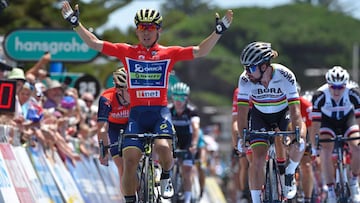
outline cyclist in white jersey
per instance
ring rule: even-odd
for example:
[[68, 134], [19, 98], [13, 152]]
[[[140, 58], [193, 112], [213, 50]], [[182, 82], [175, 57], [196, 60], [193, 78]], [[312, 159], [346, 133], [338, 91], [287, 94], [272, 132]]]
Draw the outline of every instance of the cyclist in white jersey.
[[[249, 103], [253, 104], [250, 114], [250, 130], [265, 131], [271, 130], [275, 127], [282, 131], [287, 130], [288, 125], [291, 121], [292, 126], [299, 126], [301, 138], [299, 143], [291, 144], [289, 148], [289, 165], [285, 165], [287, 159], [284, 147], [281, 142], [276, 141], [277, 160], [282, 180], [285, 181], [284, 194], [289, 200], [296, 195], [296, 184], [294, 178], [295, 171], [303, 155], [305, 149], [306, 127], [302, 120], [300, 109], [299, 95], [297, 91], [295, 75], [289, 69], [282, 65], [269, 62], [279, 54], [272, 49], [270, 43], [262, 42], [253, 42], [246, 46], [241, 55], [241, 62], [246, 69], [240, 76], [238, 85], [239, 89], [238, 98], [238, 127], [240, 134], [240, 138], [238, 143], [232, 143], [239, 151], [243, 151], [243, 131], [239, 129], [248, 128], [248, 122], [247, 117], [249, 110]], [[265, 180], [264, 168], [268, 147], [268, 138], [263, 136], [250, 136], [250, 146], [252, 150], [252, 160], [249, 166], [249, 186], [253, 203], [261, 203], [261, 190]]]
[[[339, 66], [335, 66], [327, 72], [325, 76], [327, 83], [318, 89], [317, 93], [314, 93], [312, 101], [313, 105], [312, 116], [312, 128], [310, 136], [313, 146], [315, 146], [315, 136], [318, 132], [321, 138], [329, 138], [334, 137], [337, 135], [342, 135], [346, 137], [359, 137], [360, 99], [360, 94], [359, 90], [353, 83], [349, 83], [349, 75], [346, 70]], [[328, 187], [328, 193], [327, 202], [331, 203], [336, 201], [336, 197], [334, 187], [334, 168], [332, 160], [332, 154], [334, 146], [334, 143], [328, 142], [330, 143], [321, 143], [321, 150], [320, 154], [322, 175]], [[352, 156], [350, 166], [352, 171], [352, 175], [349, 182], [351, 195], [353, 202], [360, 202], [360, 193], [359, 189], [358, 176], [360, 168], [360, 140], [354, 140], [348, 142]]]

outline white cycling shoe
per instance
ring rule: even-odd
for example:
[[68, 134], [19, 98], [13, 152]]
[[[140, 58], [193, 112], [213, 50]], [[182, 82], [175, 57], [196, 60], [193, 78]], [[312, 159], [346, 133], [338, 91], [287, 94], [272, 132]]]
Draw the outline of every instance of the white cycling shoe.
[[360, 192], [359, 185], [357, 182], [356, 184], [350, 185], [350, 189], [351, 197], [353, 203], [360, 203]]
[[297, 190], [296, 182], [294, 178], [294, 174], [285, 174], [285, 179], [284, 194], [287, 199], [292, 199], [296, 196]]
[[160, 182], [161, 196], [166, 199], [167, 199], [171, 198], [174, 194], [174, 189], [172, 183], [171, 178], [167, 179], [161, 179]]

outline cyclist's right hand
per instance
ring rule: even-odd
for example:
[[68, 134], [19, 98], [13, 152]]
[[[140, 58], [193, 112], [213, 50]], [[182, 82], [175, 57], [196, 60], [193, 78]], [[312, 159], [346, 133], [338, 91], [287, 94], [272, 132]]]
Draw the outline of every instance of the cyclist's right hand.
[[99, 155], [99, 160], [101, 165], [108, 166], [109, 164], [108, 165], [109, 157], [108, 159], [109, 153], [106, 153], [104, 157], [100, 156]]
[[315, 158], [319, 156], [318, 151], [317, 149], [312, 147], [311, 150], [311, 156], [312, 160], [313, 160], [317, 159]]
[[246, 152], [246, 149], [245, 144], [243, 140], [244, 139], [238, 139], [237, 147], [237, 151], [241, 154]]

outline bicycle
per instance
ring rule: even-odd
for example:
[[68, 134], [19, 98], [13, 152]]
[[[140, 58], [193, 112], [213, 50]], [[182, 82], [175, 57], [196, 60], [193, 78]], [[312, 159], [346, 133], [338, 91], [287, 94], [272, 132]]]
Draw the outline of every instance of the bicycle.
[[174, 195], [171, 202], [176, 203], [181, 200], [182, 200], [183, 196], [182, 178], [181, 167], [181, 158], [182, 160], [187, 152], [187, 150], [180, 149], [176, 149], [175, 152], [175, 156], [173, 157], [176, 157], [172, 171], [172, 178], [174, 189]]
[[274, 138], [277, 136], [282, 136], [285, 141], [288, 136], [295, 135], [295, 139], [298, 143], [300, 139], [300, 130], [298, 126], [297, 126], [294, 131], [250, 131], [246, 129], [243, 129], [243, 139], [246, 140], [252, 135], [265, 136], [269, 137], [270, 147], [269, 145], [268, 154], [265, 166], [265, 181], [264, 186], [262, 192], [262, 198], [264, 203], [272, 203], [281, 202], [285, 201], [283, 191], [283, 183], [282, 183], [277, 163], [276, 159], [276, 155]]
[[127, 138], [135, 138], [139, 139], [144, 140], [144, 150], [142, 158], [139, 164], [138, 172], [139, 174], [139, 181], [140, 185], [137, 192], [139, 199], [139, 203], [158, 203], [162, 202], [160, 193], [159, 188], [156, 187], [155, 182], [155, 178], [154, 171], [155, 173], [155, 168], [152, 156], [152, 150], [155, 139], [172, 139], [173, 141], [172, 148], [173, 146], [173, 156], [175, 156], [174, 150], [175, 148], [174, 136], [170, 135], [162, 135], [155, 133], [142, 133], [138, 134], [123, 134], [122, 139]]
[[348, 180], [347, 171], [345, 166], [344, 159], [345, 153], [344, 146], [348, 141], [360, 139], [360, 137], [344, 137], [341, 135], [336, 135], [336, 137], [332, 138], [326, 138], [320, 139], [318, 134], [317, 136], [316, 134], [315, 139], [317, 149], [320, 149], [320, 143], [323, 142], [334, 142], [334, 153], [335, 153], [337, 157], [336, 164], [336, 179], [338, 184], [335, 185], [335, 189], [337, 198], [338, 198], [338, 202], [351, 202], [350, 189], [348, 182]]

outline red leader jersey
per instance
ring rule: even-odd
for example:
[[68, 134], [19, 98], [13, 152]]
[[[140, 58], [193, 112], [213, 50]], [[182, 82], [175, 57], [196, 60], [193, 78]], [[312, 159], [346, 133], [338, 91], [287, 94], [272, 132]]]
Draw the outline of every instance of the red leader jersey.
[[116, 57], [123, 63], [128, 74], [128, 90], [130, 97], [130, 103], [131, 107], [138, 106], [167, 106], [167, 92], [169, 77], [169, 75], [175, 63], [179, 61], [190, 60], [194, 58], [192, 45], [188, 47], [172, 46], [166, 47], [156, 44], [152, 47], [148, 49], [140, 44], [136, 45], [131, 45], [124, 43], [112, 43], [104, 41], [102, 53]]

